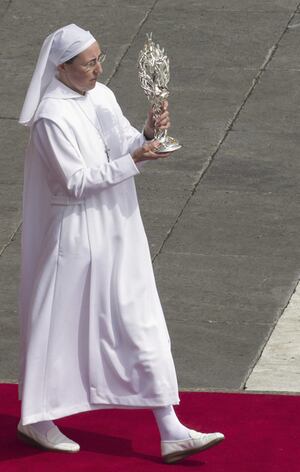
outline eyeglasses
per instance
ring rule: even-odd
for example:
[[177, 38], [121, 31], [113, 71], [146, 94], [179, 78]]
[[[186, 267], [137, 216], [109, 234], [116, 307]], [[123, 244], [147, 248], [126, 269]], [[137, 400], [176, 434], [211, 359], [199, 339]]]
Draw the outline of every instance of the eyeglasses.
[[86, 64], [83, 65], [84, 70], [87, 72], [96, 67], [97, 62], [101, 64], [105, 61], [106, 57], [106, 52], [102, 52], [97, 59], [94, 59], [90, 61]]

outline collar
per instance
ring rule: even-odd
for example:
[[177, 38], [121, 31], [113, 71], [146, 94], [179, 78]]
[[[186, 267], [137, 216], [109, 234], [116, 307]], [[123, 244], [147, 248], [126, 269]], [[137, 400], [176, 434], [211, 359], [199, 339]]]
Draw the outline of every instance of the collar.
[[67, 99], [81, 98], [81, 99], [85, 98], [88, 92], [84, 95], [82, 95], [74, 90], [67, 86], [58, 79], [54, 77], [47, 88], [42, 98], [44, 99], [46, 98]]

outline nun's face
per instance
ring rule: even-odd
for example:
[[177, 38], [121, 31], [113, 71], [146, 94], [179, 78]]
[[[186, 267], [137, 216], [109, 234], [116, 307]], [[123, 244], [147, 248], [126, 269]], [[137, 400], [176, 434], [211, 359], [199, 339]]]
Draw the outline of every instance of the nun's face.
[[103, 55], [101, 52], [99, 44], [95, 42], [88, 48], [77, 56], [72, 63], [65, 63], [58, 66], [60, 80], [65, 84], [74, 90], [80, 93], [83, 93], [94, 88], [96, 84], [97, 77], [102, 73], [102, 68], [101, 61], [103, 61]]

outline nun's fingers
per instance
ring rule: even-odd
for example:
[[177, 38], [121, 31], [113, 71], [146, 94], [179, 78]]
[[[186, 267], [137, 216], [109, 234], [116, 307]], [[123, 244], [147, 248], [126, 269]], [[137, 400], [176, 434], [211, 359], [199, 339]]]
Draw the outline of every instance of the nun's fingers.
[[162, 111], [166, 111], [168, 109], [169, 105], [168, 100], [165, 99], [163, 102], [162, 107]]
[[170, 116], [168, 111], [166, 111], [162, 113], [157, 120], [157, 122], [156, 124], [159, 129], [165, 129], [169, 128], [171, 124], [170, 120]]
[[162, 152], [160, 153], [153, 153], [154, 159], [161, 159], [159, 158], [163, 159], [169, 157], [170, 153], [171, 152], [166, 152], [162, 153]]
[[157, 152], [153, 151], [149, 151], [145, 154], [144, 155], [144, 159], [147, 160], [151, 160], [164, 159], [168, 157], [169, 157], [170, 153], [168, 152], [167, 154], [166, 152], [162, 153]]

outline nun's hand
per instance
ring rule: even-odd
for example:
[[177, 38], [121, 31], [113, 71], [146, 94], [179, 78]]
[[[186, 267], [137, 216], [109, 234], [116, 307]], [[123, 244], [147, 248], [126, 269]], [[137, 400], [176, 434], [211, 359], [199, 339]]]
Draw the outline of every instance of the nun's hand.
[[169, 112], [168, 109], [168, 101], [164, 100], [161, 113], [155, 124], [155, 122], [152, 109], [149, 110], [146, 122], [144, 128], [144, 134], [146, 138], [146, 139], [150, 140], [154, 138], [154, 134], [155, 126], [157, 129], [164, 130], [170, 128], [171, 125]]
[[155, 152], [158, 147], [159, 147], [160, 143], [157, 141], [151, 141], [150, 143], [146, 143], [141, 147], [135, 150], [132, 156], [133, 159], [135, 163], [136, 163], [148, 160], [155, 160], [161, 158], [166, 158], [171, 154], [169, 153], [157, 153]]

